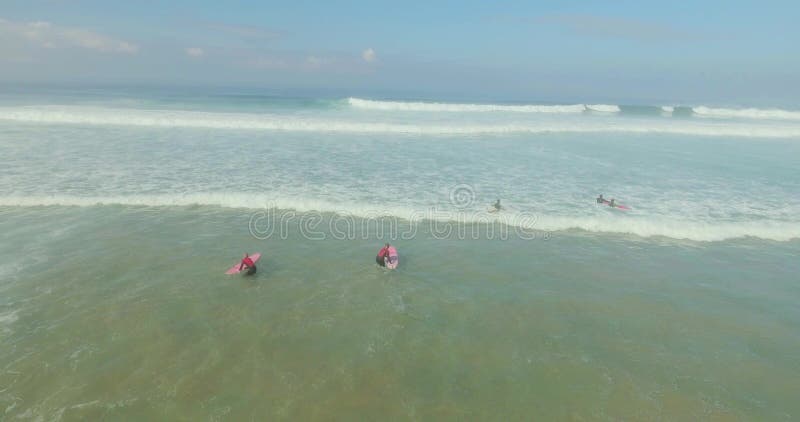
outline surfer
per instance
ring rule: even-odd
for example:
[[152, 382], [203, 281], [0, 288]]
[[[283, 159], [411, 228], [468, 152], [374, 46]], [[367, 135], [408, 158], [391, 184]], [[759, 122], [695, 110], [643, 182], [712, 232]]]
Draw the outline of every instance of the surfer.
[[386, 256], [384, 257], [385, 267], [389, 269], [393, 269], [397, 267], [398, 263], [398, 257], [396, 248], [392, 246], [388, 246], [387, 249]]
[[241, 270], [245, 268], [247, 269], [246, 275], [250, 275], [254, 274], [257, 270], [256, 266], [252, 259], [251, 259], [247, 253], [245, 253], [243, 259], [242, 259], [239, 267], [239, 271], [243, 271]]
[[607, 202], [608, 201], [604, 199], [602, 194], [600, 194], [596, 200], [598, 204], [602, 204]]
[[386, 243], [384, 247], [380, 249], [377, 256], [376, 257], [376, 263], [381, 266], [385, 266], [385, 260], [384, 258], [388, 257], [388, 255], [390, 244]]
[[615, 207], [615, 199], [612, 198], [608, 203], [609, 206], [611, 207]]
[[493, 204], [493, 208], [494, 208], [492, 212], [496, 212], [502, 210], [503, 208], [500, 203], [500, 199], [497, 199], [495, 203]]

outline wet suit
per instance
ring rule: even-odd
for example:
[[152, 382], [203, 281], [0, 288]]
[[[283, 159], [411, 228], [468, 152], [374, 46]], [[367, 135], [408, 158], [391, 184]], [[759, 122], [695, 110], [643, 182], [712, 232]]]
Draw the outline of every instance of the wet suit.
[[254, 274], [257, 270], [255, 263], [254, 263], [250, 257], [246, 257], [242, 259], [239, 269], [240, 271], [245, 267], [247, 267], [247, 270], [246, 275], [250, 275]]

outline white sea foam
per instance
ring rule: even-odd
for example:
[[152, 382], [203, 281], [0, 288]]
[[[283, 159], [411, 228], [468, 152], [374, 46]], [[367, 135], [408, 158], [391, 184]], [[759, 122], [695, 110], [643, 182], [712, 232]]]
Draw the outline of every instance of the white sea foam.
[[729, 118], [762, 119], [791, 120], [800, 120], [800, 111], [793, 111], [778, 109], [768, 109], [746, 108], [741, 109], [719, 108], [714, 108], [703, 106], [698, 106], [692, 108], [694, 114], [706, 117]]
[[663, 113], [668, 114], [672, 114], [674, 111], [675, 107], [673, 106], [662, 106], [661, 109]]
[[13, 312], [3, 313], [5, 314], [0, 314], [0, 325], [9, 324], [10, 324], [17, 321], [18, 320], [17, 311], [11, 311]]
[[424, 102], [389, 101], [382, 101], [354, 98], [352, 97], [347, 99], [348, 104], [354, 108], [387, 111], [414, 111], [437, 112], [507, 112], [530, 113], [580, 113], [585, 111], [586, 106], [582, 104], [562, 105], [518, 105], [496, 104], [470, 104], [448, 103]]
[[8, 334], [12, 332], [11, 325], [18, 320], [18, 312], [17, 310], [9, 312], [0, 314], [0, 332], [5, 333], [3, 334]]
[[445, 135], [536, 133], [605, 133], [678, 134], [708, 136], [783, 138], [800, 137], [800, 125], [751, 124], [738, 122], [694, 121], [689, 120], [677, 122], [666, 119], [634, 119], [592, 118], [548, 119], [544, 120], [478, 124], [455, 121], [447, 123], [433, 123], [421, 122], [408, 124], [345, 119], [306, 118], [273, 114], [199, 112], [195, 111], [117, 109], [69, 106], [31, 106], [27, 107], [0, 107], [0, 120], [47, 124], [101, 125], [176, 128], [195, 128], [305, 132], [378, 133]]
[[201, 193], [188, 195], [146, 195], [82, 197], [65, 195], [16, 197], [0, 197], [0, 206], [23, 207], [52, 206], [143, 206], [147, 207], [206, 206], [259, 210], [291, 210], [299, 212], [298, 217], [302, 217], [302, 213], [316, 212], [364, 218], [394, 217], [413, 222], [436, 221], [445, 221], [469, 223], [499, 223], [523, 229], [550, 232], [577, 230], [600, 233], [629, 234], [642, 237], [662, 237], [707, 242], [749, 237], [778, 241], [788, 241], [800, 238], [800, 222], [765, 220], [733, 222], [718, 222], [656, 216], [613, 215], [605, 216], [573, 216], [541, 215], [534, 212], [510, 212], [498, 214], [491, 214], [484, 211], [468, 212], [457, 210], [392, 206], [381, 206], [366, 204], [337, 203], [293, 197], [277, 198], [264, 195], [212, 193]]

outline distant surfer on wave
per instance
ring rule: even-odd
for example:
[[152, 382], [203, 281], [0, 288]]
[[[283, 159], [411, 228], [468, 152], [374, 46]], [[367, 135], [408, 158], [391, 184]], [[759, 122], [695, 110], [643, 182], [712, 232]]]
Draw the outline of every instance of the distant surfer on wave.
[[602, 194], [601, 193], [595, 201], [599, 204], [606, 204], [610, 206], [611, 207], [616, 207], [615, 200], [612, 198], [610, 201], [604, 198]]
[[249, 257], [248, 253], [245, 253], [243, 259], [242, 259], [239, 267], [239, 271], [242, 271], [243, 269], [247, 269], [246, 275], [250, 275], [254, 274], [257, 270], [256, 266], [252, 259]]
[[605, 199], [602, 194], [596, 198], [596, 202], [599, 204], [605, 204], [612, 208], [618, 209], [621, 210], [626, 211], [631, 210], [629, 209], [631, 208], [626, 205], [617, 203], [614, 198], [613, 198], [609, 200]]
[[500, 199], [497, 199], [495, 203], [491, 206], [494, 208], [489, 211], [491, 212], [497, 212], [503, 209], [503, 208], [500, 203]]

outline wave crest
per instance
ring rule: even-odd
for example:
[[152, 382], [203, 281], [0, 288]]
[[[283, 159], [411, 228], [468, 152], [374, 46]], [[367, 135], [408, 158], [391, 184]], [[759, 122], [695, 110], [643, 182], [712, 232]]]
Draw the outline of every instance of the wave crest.
[[434, 220], [473, 224], [498, 223], [530, 230], [550, 232], [577, 230], [596, 233], [628, 234], [646, 238], [658, 237], [705, 242], [709, 242], [751, 237], [775, 241], [789, 241], [800, 239], [800, 222], [788, 222], [771, 220], [711, 223], [698, 221], [641, 216], [575, 216], [541, 215], [525, 212], [494, 214], [483, 212], [468, 212], [398, 207], [380, 207], [367, 204], [357, 205], [299, 198], [279, 198], [241, 193], [215, 193], [211, 192], [186, 195], [174, 194], [85, 197], [64, 195], [15, 197], [15, 196], [0, 197], [0, 206], [13, 207], [69, 206], [73, 207], [118, 206], [165, 207], [208, 206], [228, 208], [261, 210], [268, 209], [296, 211], [300, 213], [317, 212], [368, 219], [386, 217], [393, 217], [416, 223]]
[[178, 128], [204, 128], [230, 130], [257, 130], [299, 132], [366, 133], [385, 133], [431, 135], [510, 134], [521, 133], [537, 134], [546, 133], [612, 133], [671, 134], [710, 136], [781, 138], [800, 137], [800, 125], [774, 125], [700, 121], [676, 121], [669, 119], [634, 120], [590, 118], [567, 118], [501, 123], [467, 123], [456, 121], [441, 123], [401, 123], [340, 119], [311, 118], [273, 114], [203, 112], [195, 111], [118, 109], [72, 106], [0, 107], [0, 120], [44, 124], [65, 124]]
[[586, 105], [587, 110], [595, 112], [608, 113], [617, 113], [621, 111], [620, 106], [616, 105], [598, 104], [591, 105]]
[[731, 118], [760, 119], [793, 120], [800, 120], [800, 111], [793, 111], [777, 109], [768, 109], [746, 108], [742, 109], [714, 108], [703, 106], [699, 106], [692, 109], [694, 114], [706, 117]]
[[448, 103], [391, 101], [383, 101], [363, 99], [349, 97], [347, 101], [349, 105], [356, 108], [363, 109], [386, 111], [413, 111], [436, 112], [507, 112], [530, 113], [581, 113], [586, 110], [586, 106], [582, 104], [566, 105], [514, 105], [492, 104], [470, 104]]

